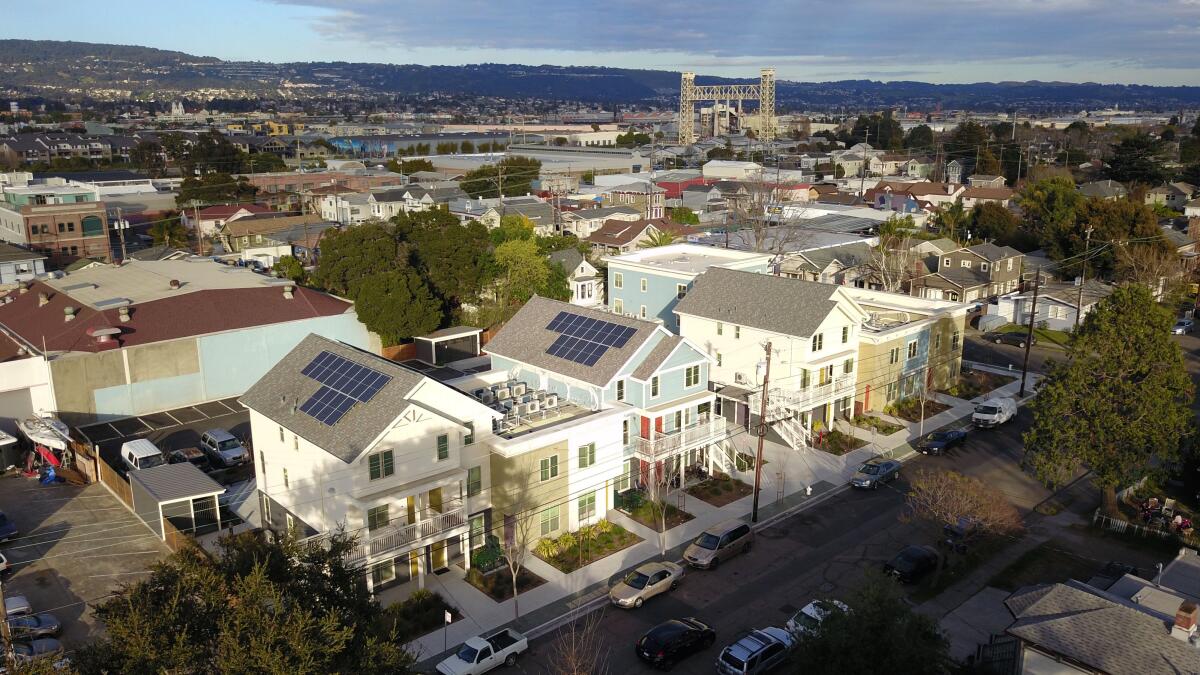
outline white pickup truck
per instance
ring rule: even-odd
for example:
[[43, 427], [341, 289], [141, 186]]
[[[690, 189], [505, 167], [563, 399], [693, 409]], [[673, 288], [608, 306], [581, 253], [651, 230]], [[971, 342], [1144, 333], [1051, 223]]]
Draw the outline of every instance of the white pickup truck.
[[456, 653], [437, 664], [436, 670], [443, 675], [479, 675], [488, 672], [501, 665], [511, 666], [515, 664], [519, 655], [527, 650], [528, 644], [526, 637], [510, 629], [502, 629], [488, 636], [478, 636], [470, 638], [458, 649]]

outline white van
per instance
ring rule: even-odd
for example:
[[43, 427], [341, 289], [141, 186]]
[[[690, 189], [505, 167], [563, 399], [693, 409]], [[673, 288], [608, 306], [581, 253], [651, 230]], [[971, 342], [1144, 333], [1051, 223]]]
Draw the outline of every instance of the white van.
[[147, 439], [142, 438], [124, 442], [121, 447], [121, 459], [128, 470], [135, 470], [148, 468], [162, 464], [166, 461], [160, 449]]
[[1017, 406], [1016, 401], [1010, 398], [997, 398], [983, 401], [975, 407], [972, 417], [973, 425], [980, 427], [994, 427], [1009, 421], [1017, 415]]

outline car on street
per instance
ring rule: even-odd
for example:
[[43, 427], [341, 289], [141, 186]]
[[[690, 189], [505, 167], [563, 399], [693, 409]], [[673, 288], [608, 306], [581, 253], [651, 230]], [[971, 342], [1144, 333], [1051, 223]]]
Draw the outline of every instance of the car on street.
[[918, 444], [918, 450], [924, 454], [935, 455], [940, 455], [947, 450], [962, 443], [965, 439], [967, 435], [967, 429], [951, 429], [947, 430], [936, 431], [929, 434]]
[[1191, 319], [1179, 319], [1172, 328], [1172, 334], [1182, 335], [1192, 333], [1194, 329], [1194, 321]]
[[[1024, 348], [1029, 337], [1027, 332], [1022, 331], [1020, 332], [990, 332], [983, 335], [984, 340], [998, 344], [1005, 344]], [[1030, 344], [1037, 345], [1037, 339], [1034, 335]]]
[[1015, 400], [1010, 398], [996, 398], [985, 400], [976, 406], [972, 414], [971, 421], [974, 426], [984, 428], [990, 428], [1006, 423], [1017, 416], [1017, 404]]
[[659, 669], [669, 670], [685, 658], [708, 648], [715, 642], [716, 636], [715, 632], [711, 627], [697, 619], [690, 618], [672, 619], [654, 626], [639, 639], [635, 646], [635, 654], [642, 660]]
[[794, 614], [785, 625], [786, 629], [792, 634], [799, 637], [814, 634], [825, 618], [835, 611], [849, 612], [849, 607], [844, 603], [837, 600], [814, 600]]
[[673, 562], [648, 562], [637, 567], [628, 574], [610, 590], [609, 598], [613, 605], [624, 608], [640, 608], [647, 599], [677, 588], [683, 575], [683, 567]]
[[200, 441], [202, 449], [215, 467], [226, 468], [247, 463], [249, 459], [249, 453], [239, 440], [226, 430], [220, 429], [210, 429], [202, 434]]
[[5, 610], [6, 616], [10, 618], [34, 614], [32, 606], [24, 596], [17, 596], [15, 595], [4, 598]]
[[205, 472], [211, 470], [211, 463], [209, 458], [203, 451], [196, 447], [186, 447], [173, 450], [168, 454], [168, 464], [190, 463]]
[[877, 489], [880, 484], [896, 480], [899, 476], [900, 462], [896, 460], [875, 457], [862, 464], [851, 478], [849, 483], [852, 487], [864, 489]]
[[36, 660], [55, 658], [63, 654], [63, 647], [57, 639], [51, 638], [40, 638], [27, 641], [14, 642], [12, 646], [17, 663], [27, 665], [32, 663]]
[[35, 638], [56, 637], [61, 633], [62, 626], [59, 620], [53, 615], [49, 613], [39, 613], [12, 618], [8, 620], [12, 637], [19, 640]]
[[766, 673], [784, 663], [797, 638], [784, 629], [775, 626], [752, 630], [732, 644], [724, 648], [716, 661], [716, 671], [725, 675], [748, 675]]
[[884, 565], [884, 572], [906, 584], [918, 582], [937, 567], [939, 556], [936, 550], [926, 546], [909, 545], [900, 552]]
[[0, 543], [7, 541], [16, 537], [19, 533], [19, 531], [15, 524], [0, 510]]
[[503, 665], [511, 667], [517, 663], [518, 657], [528, 649], [528, 639], [523, 635], [510, 629], [501, 629], [489, 635], [469, 638], [455, 653], [438, 663], [436, 667], [437, 672], [443, 675], [480, 675]]
[[753, 541], [753, 530], [745, 523], [739, 520], [732, 520], [713, 526], [706, 530], [684, 550], [684, 560], [690, 566], [703, 569], [716, 569], [720, 563], [739, 553], [749, 552]]

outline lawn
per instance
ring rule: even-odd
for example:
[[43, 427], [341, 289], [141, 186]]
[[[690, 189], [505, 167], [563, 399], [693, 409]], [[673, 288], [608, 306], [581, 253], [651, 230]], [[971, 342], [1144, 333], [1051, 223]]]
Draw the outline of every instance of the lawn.
[[[636, 521], [657, 532], [661, 532], [661, 515], [656, 509], [654, 504], [639, 491], [634, 490], [623, 494], [618, 508]], [[668, 503], [666, 507], [666, 529], [671, 529], [694, 518], [691, 514]]]
[[751, 494], [753, 489], [744, 482], [721, 473], [717, 473], [712, 477], [687, 489], [687, 493], [712, 505], [719, 508]]
[[[468, 571], [466, 575], [466, 581], [496, 601], [501, 602], [513, 597], [512, 582], [512, 576], [506, 565], [489, 574], [485, 574], [474, 568]], [[518, 574], [518, 582], [521, 594], [546, 582], [545, 580], [523, 567]]]
[[397, 640], [401, 643], [406, 643], [443, 626], [445, 613], [448, 609], [451, 613], [452, 619], [456, 621], [463, 617], [457, 609], [450, 605], [438, 594], [425, 589], [419, 589], [403, 601], [384, 608], [382, 619], [389, 628], [394, 624], [397, 634]]
[[535, 555], [564, 573], [570, 573], [600, 559], [624, 549], [641, 541], [640, 537], [607, 520], [602, 520], [594, 525], [587, 526], [574, 533], [565, 533], [556, 538], [542, 538], [535, 547]]
[[873, 430], [877, 433], [885, 435], [889, 435], [905, 428], [904, 427], [875, 416], [861, 414], [854, 417], [851, 422], [853, 425], [863, 429]]
[[[1034, 332], [1038, 345], [1061, 348], [1065, 348], [1069, 340], [1070, 334], [1066, 332], [1057, 330], [1035, 327]], [[1028, 325], [1008, 324], [998, 329], [998, 332], [1011, 333], [1015, 332], [1024, 333], [1028, 332]]]
[[837, 456], [841, 456], [866, 445], [866, 441], [835, 429], [817, 434], [817, 449]]
[[[895, 416], [911, 422], [919, 422], [921, 418], [922, 401], [917, 397], [910, 397], [898, 401], [890, 405], [885, 411]], [[924, 415], [925, 419], [949, 409], [951, 407], [932, 400], [925, 400], [924, 405]]]
[[1017, 380], [1016, 378], [980, 370], [974, 370], [962, 373], [957, 383], [944, 390], [947, 395], [966, 400], [970, 400]]
[[1099, 563], [1059, 550], [1055, 541], [1047, 541], [1027, 552], [989, 580], [988, 585], [1010, 591], [1014, 591], [1025, 586], [1033, 584], [1063, 582], [1069, 579], [1087, 581], [1099, 568]]

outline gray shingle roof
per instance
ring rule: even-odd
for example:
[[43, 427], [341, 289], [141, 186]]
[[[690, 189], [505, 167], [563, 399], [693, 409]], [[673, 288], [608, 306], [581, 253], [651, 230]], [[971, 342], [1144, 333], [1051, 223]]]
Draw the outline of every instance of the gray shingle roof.
[[998, 246], [990, 242], [986, 242], [966, 248], [970, 251], [978, 255], [991, 262], [1003, 259], [1022, 255], [1018, 250], [1008, 246]]
[[131, 482], [138, 483], [153, 497], [160, 503], [176, 501], [223, 492], [227, 489], [189, 462], [175, 464], [166, 464], [130, 472], [129, 477]]
[[696, 278], [692, 288], [676, 307], [674, 312], [725, 322], [732, 323], [793, 336], [811, 336], [837, 304], [832, 298], [838, 286], [777, 276], [712, 267]]
[[1169, 627], [1162, 619], [1072, 585], [1054, 584], [1017, 590], [1006, 602], [1016, 619], [1006, 632], [1041, 648], [1104, 672], [1120, 675], [1175, 675], [1200, 672], [1200, 650], [1170, 635]]
[[559, 265], [567, 275], [573, 274], [575, 270], [583, 261], [583, 256], [577, 249], [570, 248], [550, 253], [548, 256], [550, 263]]
[[[311, 333], [238, 399], [244, 406], [261, 414], [349, 464], [410, 405], [407, 396], [424, 378], [420, 374], [380, 357]], [[391, 380], [368, 403], [357, 403], [334, 426], [326, 425], [297, 409], [322, 385], [300, 372], [322, 351], [329, 351], [353, 362], [390, 376]]]
[[644, 381], [648, 380], [653, 374], [669, 357], [676, 347], [683, 340], [681, 336], [671, 335], [660, 340], [633, 373], [634, 378]]
[[[511, 359], [598, 386], [606, 386], [622, 367], [658, 328], [655, 323], [572, 305], [534, 295], [483, 349], [487, 353]], [[545, 327], [561, 310], [637, 329], [623, 348], [611, 348], [591, 367], [548, 354], [546, 350], [561, 335]]]

